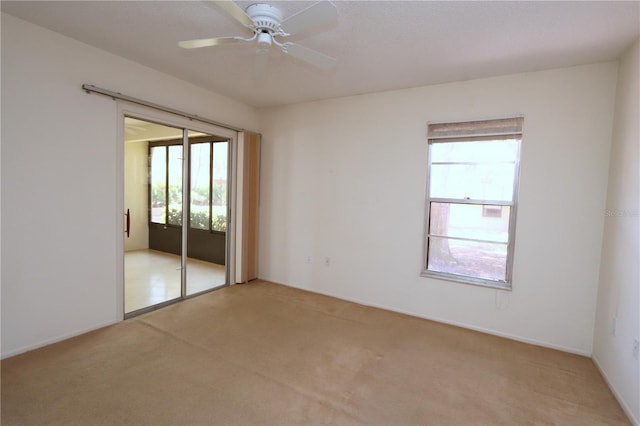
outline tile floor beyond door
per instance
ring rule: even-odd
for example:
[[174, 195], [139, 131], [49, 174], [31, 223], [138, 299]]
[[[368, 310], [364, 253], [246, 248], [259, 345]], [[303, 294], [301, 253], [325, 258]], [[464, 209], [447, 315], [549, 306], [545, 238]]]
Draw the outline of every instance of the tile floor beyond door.
[[[125, 252], [125, 314], [130, 312], [180, 297], [180, 256], [153, 250], [146, 249]], [[225, 266], [195, 259], [187, 258], [187, 295], [193, 294], [226, 284]]]

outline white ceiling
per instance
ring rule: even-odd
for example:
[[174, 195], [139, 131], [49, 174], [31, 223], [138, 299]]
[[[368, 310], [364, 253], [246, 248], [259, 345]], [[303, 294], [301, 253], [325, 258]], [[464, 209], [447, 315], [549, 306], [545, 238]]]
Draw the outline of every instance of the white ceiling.
[[[640, 34], [640, 1], [548, 1], [334, 1], [338, 11], [338, 21], [324, 27], [316, 33], [299, 34], [291, 40], [337, 58], [339, 63], [334, 70], [322, 72], [272, 48], [267, 77], [261, 81], [252, 80], [253, 46], [246, 44], [187, 50], [178, 47], [176, 42], [189, 39], [250, 34], [209, 0], [187, 1], [2, 1], [2, 11], [254, 106], [261, 107], [515, 73], [583, 64], [616, 59]], [[264, 1], [280, 8], [286, 17], [312, 4], [298, 1]], [[256, 1], [236, 1], [243, 9]]]
[[[182, 139], [183, 136], [182, 129], [137, 119], [129, 117], [125, 117], [125, 142], [129, 143], [138, 142], [144, 142], [165, 140], [178, 139]], [[208, 135], [205, 133], [199, 132], [189, 129], [188, 134], [189, 138]], [[217, 140], [227, 140], [219, 136]]]

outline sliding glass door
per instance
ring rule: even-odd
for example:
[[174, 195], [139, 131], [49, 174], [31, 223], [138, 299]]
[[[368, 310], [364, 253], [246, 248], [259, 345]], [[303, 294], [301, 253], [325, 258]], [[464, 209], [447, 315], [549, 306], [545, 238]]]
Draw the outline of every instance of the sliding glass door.
[[186, 294], [191, 295], [224, 285], [226, 281], [225, 269], [227, 250], [228, 184], [229, 141], [210, 135], [203, 136], [195, 132], [189, 131], [190, 154], [189, 159], [189, 226], [187, 236], [187, 277]]
[[[226, 285], [228, 281], [227, 265], [228, 241], [227, 237], [229, 181], [229, 138], [187, 129], [178, 129], [126, 117], [126, 134], [135, 134], [125, 142], [125, 164], [136, 164], [137, 175], [125, 172], [125, 209], [129, 209], [129, 219], [134, 204], [137, 223], [141, 221], [140, 214], [144, 214], [146, 228], [143, 232], [128, 226], [129, 235], [125, 239], [125, 316], [131, 316], [177, 300]], [[128, 244], [133, 230], [136, 235], [137, 245]]]
[[124, 304], [125, 314], [179, 300], [182, 294], [182, 264], [181, 260], [182, 248], [180, 228], [181, 224], [182, 198], [182, 146], [158, 146], [150, 147], [150, 138], [156, 137], [173, 139], [181, 137], [182, 129], [147, 122], [130, 118], [125, 118], [125, 223], [124, 256], [125, 281]]

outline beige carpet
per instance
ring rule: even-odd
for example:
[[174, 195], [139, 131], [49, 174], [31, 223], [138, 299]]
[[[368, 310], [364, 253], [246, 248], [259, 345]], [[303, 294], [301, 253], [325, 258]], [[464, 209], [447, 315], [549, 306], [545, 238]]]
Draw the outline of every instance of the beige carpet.
[[260, 282], [226, 288], [72, 339], [2, 361], [2, 425], [82, 425], [105, 424], [114, 425], [279, 424], [454, 424], [458, 425], [503, 424], [629, 424], [625, 416], [590, 359], [363, 306], [268, 283]]

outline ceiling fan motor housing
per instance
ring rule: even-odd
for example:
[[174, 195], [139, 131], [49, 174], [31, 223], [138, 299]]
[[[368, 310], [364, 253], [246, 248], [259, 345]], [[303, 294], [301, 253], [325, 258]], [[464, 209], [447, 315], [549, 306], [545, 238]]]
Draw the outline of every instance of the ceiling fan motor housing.
[[265, 32], [270, 34], [275, 33], [278, 31], [283, 18], [282, 12], [275, 7], [268, 4], [264, 4], [258, 3], [259, 4], [254, 4], [248, 7], [246, 11], [247, 15], [253, 20], [257, 32]]

